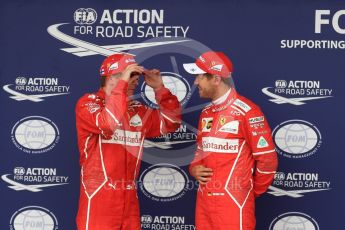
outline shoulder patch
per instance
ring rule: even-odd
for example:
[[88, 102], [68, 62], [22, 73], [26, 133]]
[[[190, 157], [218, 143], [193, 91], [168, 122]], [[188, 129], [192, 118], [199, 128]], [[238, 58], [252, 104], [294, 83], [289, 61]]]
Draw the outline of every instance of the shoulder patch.
[[251, 110], [252, 108], [247, 104], [241, 100], [240, 99], [236, 99], [233, 104], [237, 106], [243, 110], [243, 111], [247, 112]]
[[94, 94], [89, 94], [88, 97], [90, 99], [96, 99], [96, 95]]
[[138, 101], [134, 100], [129, 103], [129, 107], [139, 107], [143, 106], [142, 103], [141, 103]]
[[269, 146], [268, 142], [266, 140], [263, 136], [260, 136], [260, 137], [257, 144], [257, 148], [264, 148]]
[[211, 130], [213, 121], [213, 117], [204, 117], [206, 118], [202, 118], [202, 132], [210, 132]]
[[96, 103], [92, 102], [88, 102], [83, 105], [88, 108], [86, 109], [91, 113], [93, 113], [100, 109], [100, 105]]
[[249, 123], [252, 124], [262, 122], [264, 122], [264, 116], [257, 116], [259, 117], [255, 117], [249, 118]]

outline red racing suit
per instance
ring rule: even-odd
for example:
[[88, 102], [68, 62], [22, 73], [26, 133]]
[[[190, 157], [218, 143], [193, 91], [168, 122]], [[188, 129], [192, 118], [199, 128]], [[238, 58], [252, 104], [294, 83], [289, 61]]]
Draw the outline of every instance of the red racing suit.
[[78, 145], [80, 154], [81, 176], [81, 182], [79, 206], [77, 217], [77, 225], [79, 230], [140, 230], [140, 219], [138, 199], [136, 191], [136, 181], [139, 172], [144, 139], [148, 137], [154, 137], [176, 130], [180, 124], [181, 112], [180, 105], [177, 99], [169, 90], [164, 87], [155, 92], [156, 100], [160, 108], [159, 110], [151, 109], [135, 101], [127, 102], [127, 83], [121, 79], [108, 97], [102, 89], [93, 94], [87, 94], [80, 98], [76, 106], [76, 124], [78, 136]]
[[277, 167], [277, 157], [272, 139], [270, 128], [265, 117], [257, 105], [245, 98], [237, 94], [237, 92], [232, 88], [229, 94], [223, 96], [222, 101], [216, 105], [212, 104], [203, 110], [199, 121], [199, 134], [197, 140], [197, 148], [194, 159], [190, 166], [190, 170], [197, 165], [202, 165], [213, 170], [213, 174], [210, 181], [205, 185], [200, 185], [197, 193], [196, 214], [196, 228], [199, 230], [255, 230], [255, 197], [265, 192], [272, 181]]

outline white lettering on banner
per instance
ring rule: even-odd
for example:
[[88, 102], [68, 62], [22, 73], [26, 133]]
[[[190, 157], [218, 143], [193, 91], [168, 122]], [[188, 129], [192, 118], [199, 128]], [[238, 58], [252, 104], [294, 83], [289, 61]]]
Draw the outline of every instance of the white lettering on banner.
[[108, 140], [104, 139], [102, 139], [102, 143], [119, 144], [130, 146], [140, 146], [141, 140], [141, 133], [139, 132], [126, 131], [118, 129], [117, 129], [112, 136], [112, 138]]
[[[321, 33], [321, 25], [328, 25], [329, 23], [329, 19], [322, 18], [322, 16], [330, 15], [330, 10], [316, 10], [315, 13], [315, 33]], [[339, 10], [333, 15], [332, 20], [332, 24], [333, 28], [337, 33], [341, 34], [345, 34], [345, 28], [341, 28], [339, 24], [339, 20], [342, 15], [344, 20], [345, 18], [345, 10]]]
[[140, 10], [134, 9], [118, 9], [114, 10], [111, 14], [109, 9], [105, 9], [101, 17], [100, 24], [108, 23], [109, 24], [139, 24], [154, 24], [158, 23], [159, 24], [163, 24], [164, 20], [164, 10], [150, 10], [144, 9]]
[[302, 105], [306, 104], [306, 101], [323, 99], [328, 98], [332, 96], [333, 89], [329, 89], [321, 88], [321, 82], [314, 80], [296, 80], [292, 81], [280, 80], [276, 80], [274, 87], [266, 87], [262, 89], [262, 92], [271, 98], [270, 101], [279, 104], [285, 104], [287, 103], [295, 105]]
[[202, 143], [203, 151], [215, 152], [220, 153], [238, 153], [239, 145], [239, 140], [237, 139], [227, 139], [212, 137], [203, 137], [202, 139]]
[[252, 109], [251, 108], [251, 107], [244, 102], [239, 99], [237, 99], [233, 102], [235, 103], [233, 104], [239, 107], [246, 112], [247, 112]]
[[[345, 29], [344, 25], [345, 17], [345, 10], [340, 10], [331, 15], [331, 10], [325, 9], [320, 10], [315, 10], [315, 23], [314, 30], [315, 34], [322, 34], [322, 27], [326, 27], [326, 26], [331, 24], [334, 31], [339, 34], [345, 34]], [[280, 48], [297, 49], [345, 49], [345, 40], [314, 40], [296, 39], [292, 40], [288, 39], [282, 39], [280, 43]]]
[[184, 224], [185, 222], [185, 217], [179, 216], [156, 216], [154, 219], [153, 223], [157, 223], [174, 224]]
[[56, 169], [52, 168], [28, 168], [26, 172], [27, 175], [56, 175]]
[[281, 40], [281, 48], [299, 48], [304, 49], [302, 48], [313, 49], [345, 49], [345, 41], [343, 40], [338, 41], [336, 40]]
[[134, 28], [130, 26], [116, 26], [118, 27], [110, 26], [95, 26], [96, 32], [96, 37], [105, 37], [109, 38], [124, 37], [133, 37], [134, 35], [138, 38], [146, 38], [163, 37], [167, 38], [174, 37], [186, 37], [189, 27], [177, 26], [139, 26]]
[[281, 172], [276, 172], [273, 183], [269, 188], [268, 193], [277, 196], [287, 196], [293, 198], [299, 198], [304, 196], [305, 194], [315, 192], [326, 191], [331, 190], [331, 182], [329, 181], [321, 180], [318, 173], [296, 172], [291, 172], [287, 173]]

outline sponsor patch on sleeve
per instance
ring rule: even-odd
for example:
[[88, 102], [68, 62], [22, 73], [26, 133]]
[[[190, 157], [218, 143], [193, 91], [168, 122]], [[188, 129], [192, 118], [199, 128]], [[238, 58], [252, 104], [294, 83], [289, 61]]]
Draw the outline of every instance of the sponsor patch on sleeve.
[[258, 116], [260, 117], [255, 117], [249, 118], [249, 123], [252, 124], [262, 122], [264, 121], [264, 116]]
[[257, 144], [257, 148], [264, 148], [269, 146], [268, 142], [266, 140], [263, 136], [260, 136], [260, 137]]

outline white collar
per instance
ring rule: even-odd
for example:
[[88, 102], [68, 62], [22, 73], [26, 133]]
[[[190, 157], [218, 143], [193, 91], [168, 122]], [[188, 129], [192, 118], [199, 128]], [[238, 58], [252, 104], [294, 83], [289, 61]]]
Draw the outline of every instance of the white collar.
[[213, 101], [212, 102], [213, 105], [218, 105], [224, 102], [228, 97], [231, 92], [231, 87], [226, 93], [217, 99]]

